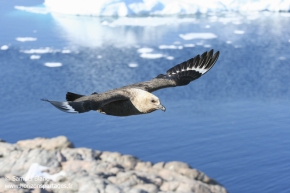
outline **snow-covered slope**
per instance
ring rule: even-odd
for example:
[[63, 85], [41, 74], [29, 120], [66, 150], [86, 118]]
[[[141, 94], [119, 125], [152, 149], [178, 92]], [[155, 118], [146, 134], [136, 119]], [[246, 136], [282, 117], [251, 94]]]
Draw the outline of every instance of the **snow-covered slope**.
[[243, 12], [248, 11], [284, 11], [289, 12], [290, 8], [290, 0], [177, 0], [179, 1], [173, 0], [45, 0], [45, 5], [50, 11], [59, 13], [81, 15], [104, 16], [112, 16], [157, 15], [170, 15], [175, 14], [179, 15], [214, 12], [227, 11], [239, 11]]

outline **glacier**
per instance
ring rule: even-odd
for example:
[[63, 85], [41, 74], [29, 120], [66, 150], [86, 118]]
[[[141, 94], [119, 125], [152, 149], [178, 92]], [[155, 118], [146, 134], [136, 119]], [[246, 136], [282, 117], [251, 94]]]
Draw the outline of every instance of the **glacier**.
[[[209, 0], [205, 1], [195, 0], [181, 0], [177, 1], [173, 0], [97, 0], [45, 0], [44, 4], [47, 9], [50, 12], [65, 14], [96, 16], [128, 16], [169, 15], [186, 15], [200, 13], [212, 13], [228, 11], [248, 12], [251, 11], [262, 11], [285, 12], [289, 12], [290, 8], [290, 0], [214, 0]], [[18, 7], [19, 9], [23, 9], [23, 7]]]

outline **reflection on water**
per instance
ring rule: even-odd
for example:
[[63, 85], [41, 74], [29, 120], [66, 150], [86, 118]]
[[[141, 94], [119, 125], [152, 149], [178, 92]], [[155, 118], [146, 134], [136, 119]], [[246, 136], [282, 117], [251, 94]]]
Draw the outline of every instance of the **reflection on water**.
[[122, 46], [135, 46], [141, 43], [149, 43], [153, 41], [164, 42], [164, 37], [172, 30], [177, 31], [181, 24], [186, 23], [186, 24], [195, 22], [195, 18], [178, 18], [174, 17], [170, 18], [161, 18], [163, 17], [155, 18], [146, 17], [142, 18], [107, 18], [89, 17], [85, 17], [67, 16], [59, 14], [52, 14], [53, 18], [61, 28], [64, 32], [63, 36], [69, 40], [73, 45], [78, 45], [82, 46], [95, 47], [111, 45], [119, 47]]

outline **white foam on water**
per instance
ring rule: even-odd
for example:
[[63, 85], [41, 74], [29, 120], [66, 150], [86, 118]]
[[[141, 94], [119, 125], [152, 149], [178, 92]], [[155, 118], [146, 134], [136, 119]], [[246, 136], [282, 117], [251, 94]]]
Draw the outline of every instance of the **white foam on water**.
[[0, 49], [3, 50], [8, 50], [9, 49], [8, 45], [2, 45]]
[[241, 48], [243, 46], [239, 45], [234, 45], [234, 48]]
[[129, 63], [128, 65], [129, 67], [134, 68], [138, 67], [138, 64], [136, 63]]
[[44, 65], [48, 67], [61, 67], [62, 65], [62, 63], [56, 62], [46, 62]]
[[226, 41], [227, 44], [232, 44], [232, 41], [228, 41], [230, 40]]
[[103, 57], [100, 55], [98, 55], [97, 58], [100, 59]]
[[144, 47], [145, 48], [140, 48], [136, 51], [139, 53], [148, 53], [153, 51], [153, 49], [152, 48]]
[[19, 37], [15, 38], [17, 41], [24, 42], [33, 41], [37, 41], [37, 38], [31, 37]]
[[240, 30], [235, 30], [234, 33], [237, 34], [241, 35], [245, 33], [244, 31]]
[[212, 33], [189, 33], [185, 34], [181, 34], [178, 36], [185, 40], [201, 39], [212, 39], [217, 38], [217, 35], [216, 35]]
[[196, 44], [197, 46], [201, 46], [205, 43], [201, 42], [197, 42]]
[[174, 57], [172, 56], [166, 56], [165, 58], [168, 60], [174, 60]]
[[204, 27], [208, 29], [212, 27], [210, 25], [206, 25], [206, 26]]
[[182, 46], [187, 47], [195, 47], [195, 44], [185, 44]]
[[142, 53], [140, 56], [140, 57], [150, 59], [156, 59], [164, 57], [163, 56], [163, 54], [151, 53]]
[[290, 39], [288, 41], [290, 44]]
[[30, 58], [32, 60], [40, 59], [42, 57], [39, 55], [31, 55]]
[[208, 44], [207, 44], [203, 46], [206, 48], [210, 48], [212, 46]]
[[177, 41], [173, 42], [173, 44], [181, 44], [181, 42], [180, 41]]
[[178, 49], [178, 46], [172, 45], [161, 45], [160, 44], [159, 49]]

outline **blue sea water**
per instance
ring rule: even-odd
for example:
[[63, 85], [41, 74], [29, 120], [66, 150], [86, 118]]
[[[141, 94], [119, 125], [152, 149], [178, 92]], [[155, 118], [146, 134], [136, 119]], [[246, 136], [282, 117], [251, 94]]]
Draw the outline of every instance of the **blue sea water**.
[[[169, 23], [175, 18], [156, 18], [165, 24], [155, 26], [150, 24], [138, 25], [118, 24], [119, 18], [100, 18], [69, 16], [53, 14], [37, 14], [16, 10], [12, 7], [19, 4], [28, 6], [40, 4], [37, 0], [29, 2], [16, 1], [0, 2], [0, 46], [7, 45], [9, 50], [0, 50], [0, 138], [12, 143], [24, 139], [65, 135], [78, 147], [87, 147], [104, 151], [116, 151], [126, 154], [132, 154], [143, 160], [155, 162], [176, 160], [185, 162], [202, 171], [222, 184], [232, 193], [274, 193], [290, 193], [290, 65], [289, 61], [290, 45], [289, 15], [277, 13], [264, 13], [201, 15], [182, 19], [192, 19], [192, 22], [183, 22]], [[62, 113], [47, 103], [41, 102], [41, 98], [64, 100], [67, 91], [83, 94], [99, 92], [129, 84], [150, 79], [177, 64], [210, 49], [220, 50], [221, 54], [215, 66], [204, 76], [187, 86], [160, 90], [155, 93], [167, 109], [165, 113], [158, 111], [147, 115], [126, 117], [117, 117], [107, 116], [93, 112], [78, 115]], [[138, 49], [144, 47], [152, 48], [154, 53], [172, 56], [174, 60], [169, 60], [164, 57], [156, 59], [141, 58]], [[178, 35], [192, 32], [213, 33], [218, 38], [185, 40]], [[33, 49], [45, 49], [47, 46], [50, 52], [42, 54], [26, 54]], [[18, 42], [16, 37], [35, 37], [37, 41]], [[179, 49], [159, 49], [159, 45], [169, 45], [184, 46]], [[62, 63], [61, 67], [50, 68], [44, 65], [48, 62]], [[40, 55], [40, 59], [30, 60], [31, 55]], [[110, 26], [102, 25], [104, 21], [115, 24]], [[136, 68], [129, 67], [130, 63], [138, 64]], [[185, 44], [194, 44], [196, 47], [185, 47]], [[70, 49], [70, 53], [62, 52]]]

